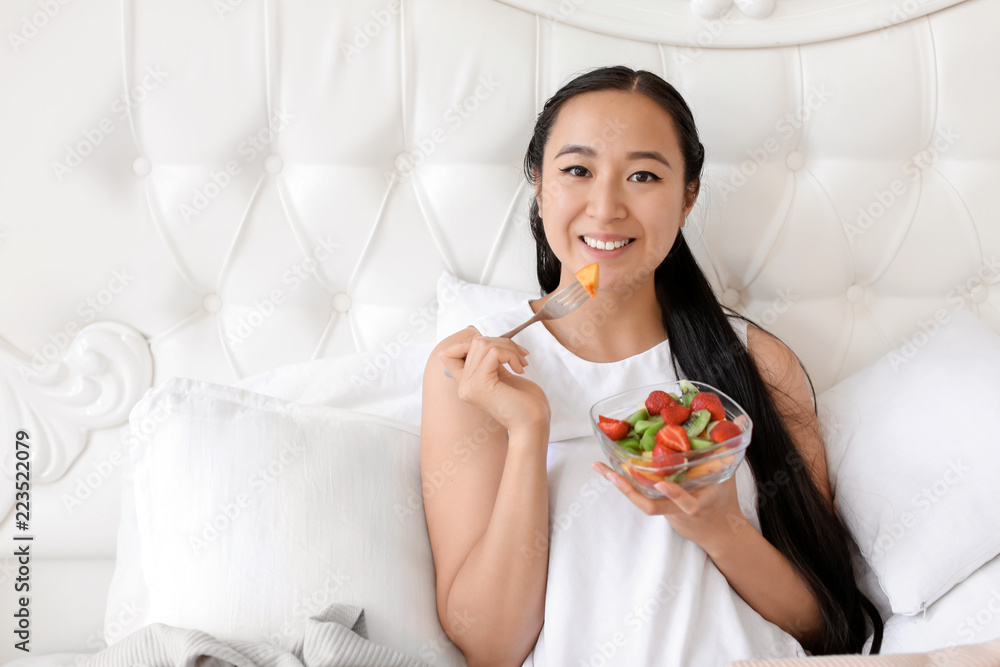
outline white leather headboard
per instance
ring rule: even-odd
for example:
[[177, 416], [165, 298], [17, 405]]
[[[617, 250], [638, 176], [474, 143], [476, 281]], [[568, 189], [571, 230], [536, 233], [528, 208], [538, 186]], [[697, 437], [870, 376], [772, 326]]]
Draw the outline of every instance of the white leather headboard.
[[[7, 554], [13, 533], [13, 435], [20, 428], [32, 434], [33, 627], [35, 651], [94, 650], [102, 645], [103, 598], [113, 567], [119, 496], [117, 426], [144, 389], [177, 375], [227, 383], [280, 365], [369, 349], [405, 330], [417, 341], [431, 341], [434, 327], [413, 324], [433, 301], [436, 279], [446, 269], [466, 280], [537, 291], [521, 163], [535, 115], [549, 94], [582, 69], [615, 63], [651, 70], [673, 82], [692, 106], [707, 153], [705, 181], [686, 236], [723, 299], [780, 336], [801, 356], [820, 392], [907, 340], [918, 348], [935, 319], [966, 307], [1000, 330], [1000, 161], [995, 109], [1000, 101], [1000, 4], [992, 0], [825, 2], [815, 0], [647, 0], [370, 0], [332, 3], [315, 0], [91, 0], [4, 0], [0, 13], [0, 400], [3, 412], [0, 545]], [[10, 556], [0, 562], [1, 613], [9, 619], [13, 571]]]

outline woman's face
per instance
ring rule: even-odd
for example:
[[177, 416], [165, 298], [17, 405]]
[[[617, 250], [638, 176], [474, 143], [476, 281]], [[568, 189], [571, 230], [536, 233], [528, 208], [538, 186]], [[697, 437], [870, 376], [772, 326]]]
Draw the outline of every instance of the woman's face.
[[685, 200], [684, 163], [671, 116], [656, 103], [643, 94], [612, 91], [583, 93], [566, 102], [559, 112], [544, 151], [541, 182], [536, 182], [536, 195], [547, 240], [562, 264], [562, 284], [566, 284], [577, 270], [595, 261], [600, 262], [600, 287], [619, 290], [636, 281], [638, 274], [646, 278], [668, 253], [695, 199]]

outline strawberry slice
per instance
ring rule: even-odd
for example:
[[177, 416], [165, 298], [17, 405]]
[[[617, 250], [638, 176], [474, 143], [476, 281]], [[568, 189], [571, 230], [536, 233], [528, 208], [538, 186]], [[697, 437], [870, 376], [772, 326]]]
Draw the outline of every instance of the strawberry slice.
[[709, 435], [714, 442], [719, 443], [734, 437], [740, 435], [742, 431], [737, 425], [730, 421], [726, 420], [719, 422], [710, 430]]
[[631, 425], [626, 421], [614, 419], [599, 415], [599, 428], [612, 440], [619, 440], [626, 437], [631, 427]]
[[693, 410], [671, 400], [671, 403], [663, 407], [660, 414], [666, 424], [681, 424], [689, 418]]
[[654, 465], [658, 468], [665, 468], [685, 464], [685, 457], [680, 453], [662, 443], [657, 443], [652, 451], [652, 460]]
[[650, 393], [645, 402], [645, 406], [650, 416], [660, 415], [663, 408], [670, 404], [677, 405], [677, 403], [665, 392], [657, 390]]
[[693, 412], [704, 409], [709, 410], [713, 421], [717, 420], [721, 421], [726, 419], [726, 413], [721, 401], [717, 395], [711, 392], [702, 391], [695, 395], [691, 403], [690, 407]]
[[691, 449], [687, 434], [681, 426], [673, 424], [665, 424], [656, 434], [655, 439], [655, 443], [678, 452], [687, 452]]

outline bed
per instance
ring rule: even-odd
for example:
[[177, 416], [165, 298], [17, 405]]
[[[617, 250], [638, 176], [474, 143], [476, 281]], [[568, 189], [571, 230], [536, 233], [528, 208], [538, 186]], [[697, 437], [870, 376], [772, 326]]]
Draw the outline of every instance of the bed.
[[[1000, 4], [989, 0], [826, 2], [819, 0], [372, 0], [334, 4], [303, 0], [121, 1], [11, 0], [0, 9], [6, 47], [0, 50], [0, 379], [4, 442], [0, 457], [0, 613], [6, 621], [0, 659], [27, 665], [73, 664], [151, 621], [292, 641], [306, 615], [340, 598], [366, 607], [371, 637], [434, 665], [463, 664], [433, 615], [433, 583], [417, 464], [420, 372], [435, 341], [537, 290], [521, 162], [535, 114], [561, 83], [591, 66], [622, 64], [657, 72], [676, 85], [692, 107], [708, 154], [702, 194], [684, 233], [723, 302], [780, 336], [797, 352], [814, 381], [838, 501], [859, 544], [860, 570], [886, 621], [885, 653], [920, 652], [1000, 638], [1000, 502], [988, 475], [1000, 462], [987, 444], [1000, 415], [999, 137], [992, 106], [1000, 101], [1000, 44], [991, 33], [1000, 20]], [[286, 489], [306, 461], [330, 493], [297, 495], [293, 506], [241, 494], [234, 482], [259, 474], [268, 495]], [[194, 437], [230, 443], [196, 469], [180, 457], [150, 458], [148, 442]], [[265, 563], [245, 555], [270, 516], [275, 555]], [[30, 510], [19, 517], [17, 475], [30, 459]], [[379, 459], [346, 443], [387, 439]], [[216, 601], [191, 614], [182, 599], [198, 592]], [[961, 403], [961, 428], [933, 411]], [[324, 547], [344, 556], [337, 568], [313, 558]], [[937, 460], [921, 473], [907, 473], [903, 459]], [[30, 630], [19, 638], [5, 628], [28, 613]], [[237, 446], [273, 434], [276, 450]], [[23, 565], [31, 571], [28, 594], [15, 589]], [[318, 437], [335, 444], [316, 454], [307, 446]], [[876, 410], [858, 395], [889, 396]]]

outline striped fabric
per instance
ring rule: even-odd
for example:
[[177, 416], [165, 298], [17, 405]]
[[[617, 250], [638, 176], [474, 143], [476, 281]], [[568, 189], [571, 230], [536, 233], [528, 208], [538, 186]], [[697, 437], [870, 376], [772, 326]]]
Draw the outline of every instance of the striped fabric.
[[198, 630], [180, 628], [158, 623], [143, 627], [117, 643], [92, 656], [87, 663], [88, 667], [268, 667], [429, 667], [425, 663], [387, 647], [375, 644], [368, 640], [363, 608], [350, 605], [334, 604], [307, 621], [305, 633], [291, 653], [269, 643], [219, 639]]
[[1000, 667], [1000, 639], [991, 642], [965, 646], [954, 646], [927, 653], [878, 656], [832, 656], [786, 659], [737, 661], [729, 663], [728, 667]]

